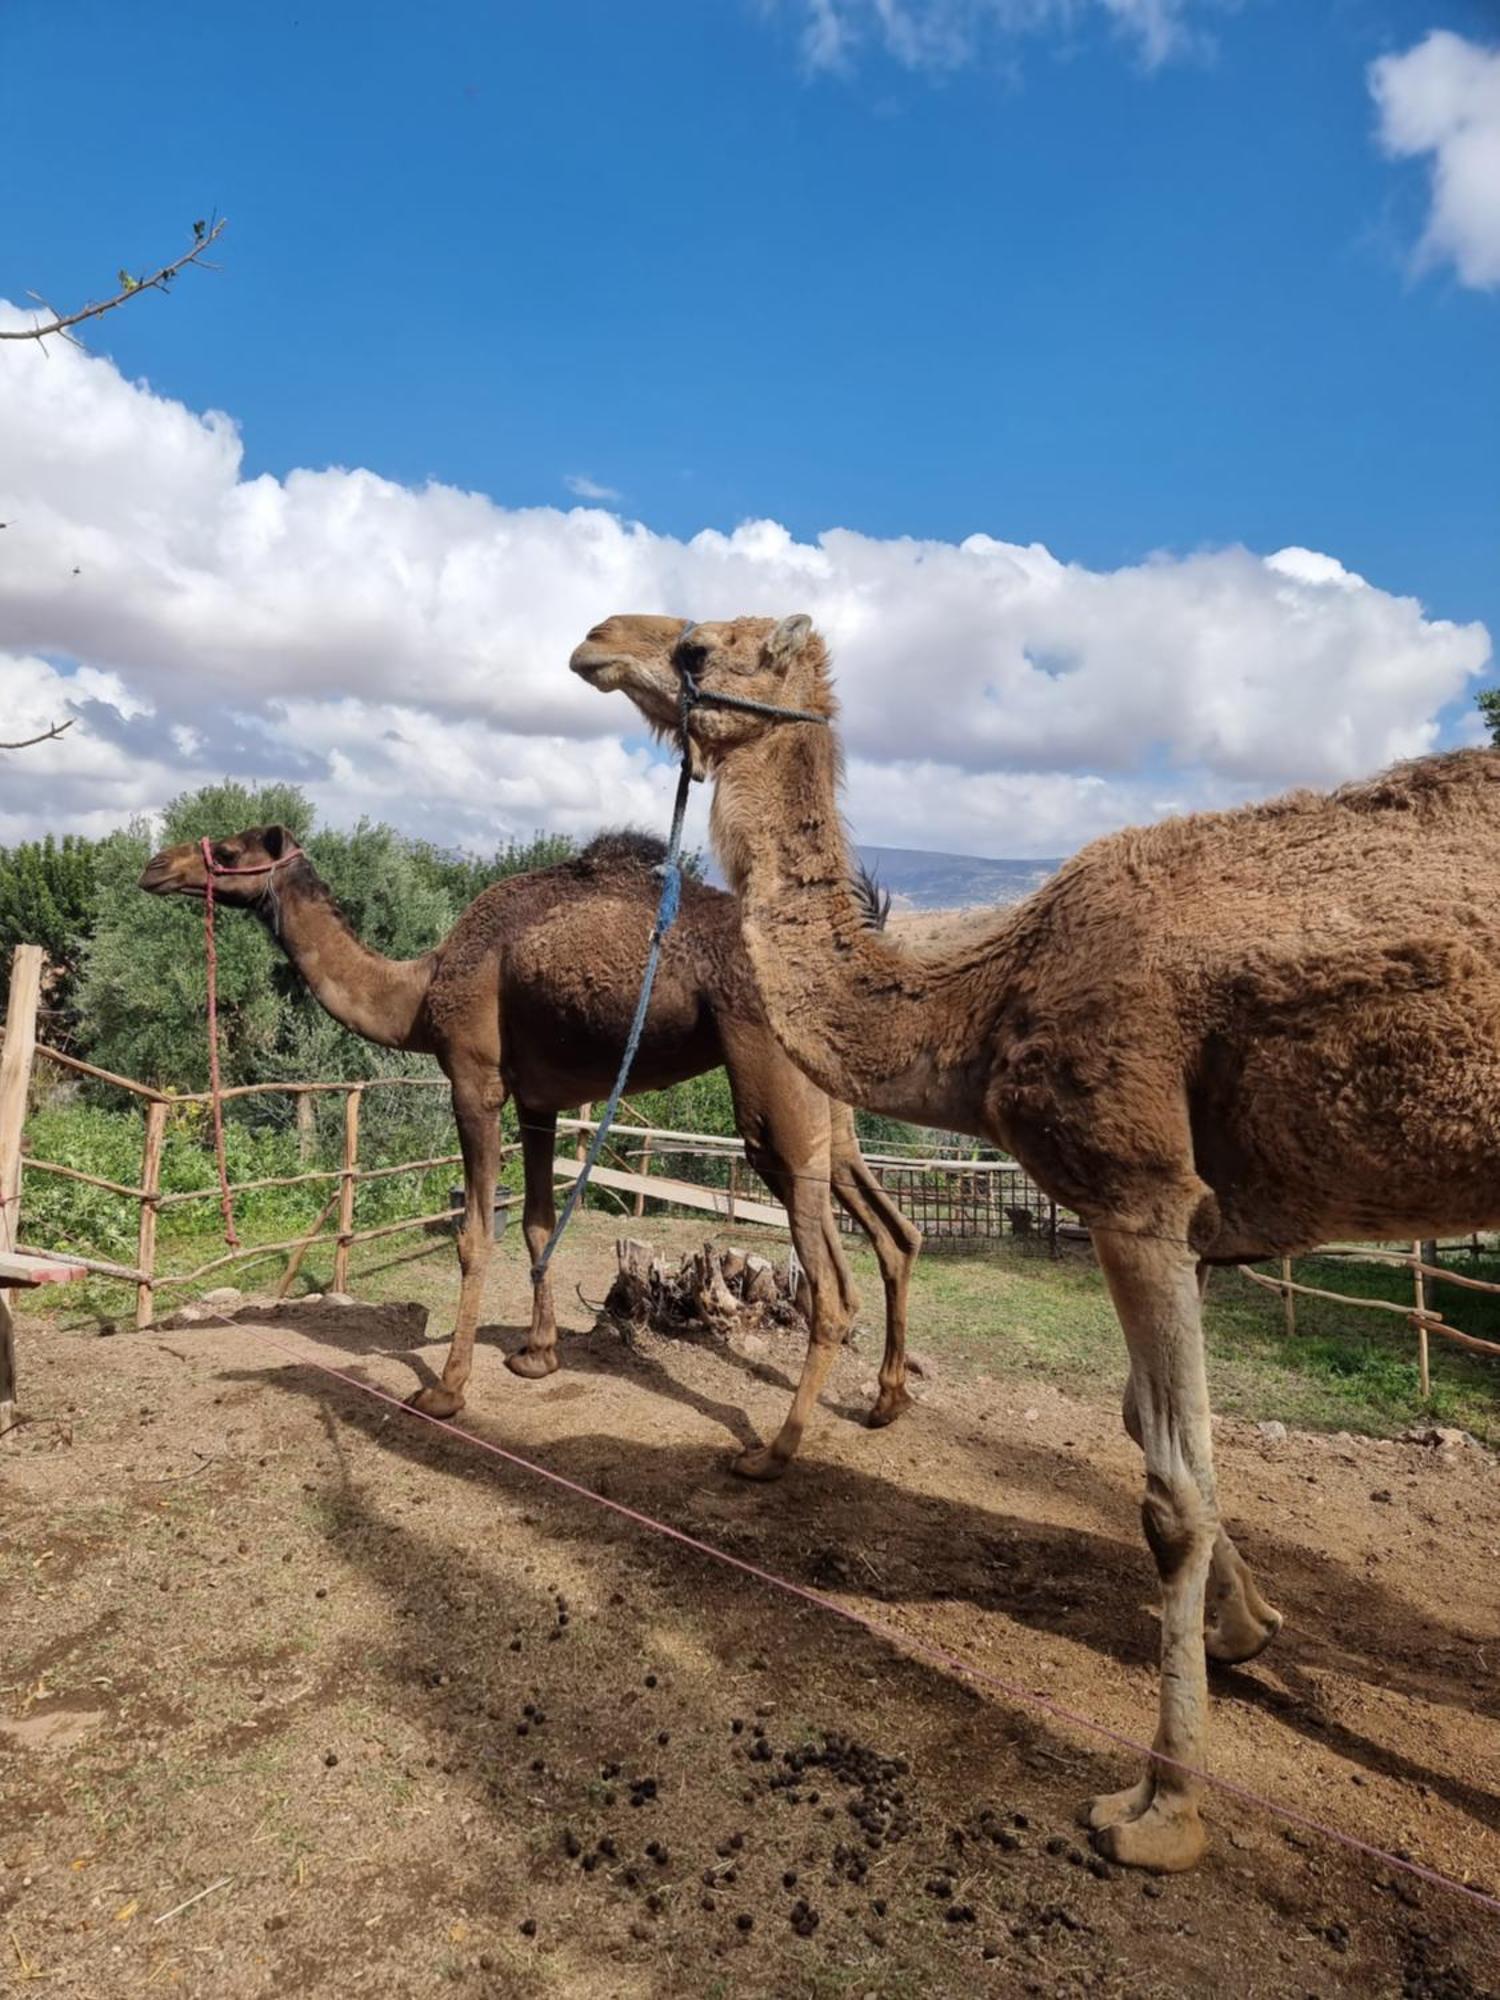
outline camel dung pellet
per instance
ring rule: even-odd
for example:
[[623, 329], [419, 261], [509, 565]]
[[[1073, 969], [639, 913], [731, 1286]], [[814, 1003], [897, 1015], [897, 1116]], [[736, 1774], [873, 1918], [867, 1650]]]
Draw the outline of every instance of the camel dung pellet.
[[528, 1917], [519, 1926], [520, 1934], [528, 1938], [534, 1937], [537, 1932], [537, 1923], [535, 1919]]
[[754, 1919], [752, 1914], [748, 1912], [741, 1912], [736, 1917], [736, 1927], [742, 1933], [749, 1933], [753, 1927]]

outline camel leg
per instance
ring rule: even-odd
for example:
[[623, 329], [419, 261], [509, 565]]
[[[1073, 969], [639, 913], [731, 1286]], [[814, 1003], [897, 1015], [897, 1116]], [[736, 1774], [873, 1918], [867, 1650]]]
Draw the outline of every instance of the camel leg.
[[[540, 1256], [555, 1224], [554, 1171], [556, 1112], [534, 1112], [518, 1104], [524, 1168], [523, 1232], [532, 1268]], [[537, 1380], [555, 1371], [559, 1365], [556, 1350], [557, 1332], [549, 1274], [533, 1290], [531, 1323], [526, 1347], [506, 1357], [506, 1367], [516, 1375]]]
[[1163, 1872], [1190, 1868], [1201, 1857], [1207, 1838], [1198, 1813], [1201, 1781], [1181, 1766], [1201, 1767], [1206, 1742], [1207, 1680], [1203, 1641], [1205, 1594], [1218, 1528], [1205, 1371], [1194, 1262], [1172, 1241], [1102, 1228], [1093, 1239], [1128, 1344], [1132, 1387], [1130, 1402], [1146, 1461], [1146, 1492], [1141, 1518], [1162, 1586], [1161, 1682], [1155, 1760], [1137, 1786], [1091, 1801], [1084, 1814], [1101, 1852], [1119, 1862]]
[[853, 1117], [846, 1107], [832, 1106], [834, 1158], [832, 1172], [832, 1192], [870, 1239], [881, 1273], [885, 1299], [885, 1348], [879, 1375], [879, 1391], [867, 1421], [871, 1427], [881, 1427], [893, 1422], [912, 1401], [905, 1386], [906, 1368], [905, 1352], [909, 1279], [922, 1243], [921, 1232], [893, 1202], [866, 1165], [854, 1139]]
[[803, 1369], [788, 1415], [771, 1445], [748, 1450], [734, 1461], [733, 1470], [742, 1477], [766, 1481], [780, 1477], [797, 1451], [842, 1340], [845, 1324], [836, 1308], [837, 1283], [832, 1279], [825, 1253], [825, 1227], [830, 1217], [828, 1182], [812, 1168], [786, 1166], [779, 1157], [746, 1144], [751, 1164], [786, 1207], [792, 1239], [806, 1279], [809, 1338]]
[[488, 1067], [451, 1076], [454, 1112], [464, 1164], [465, 1212], [458, 1239], [461, 1284], [456, 1323], [440, 1384], [422, 1387], [408, 1401], [426, 1415], [448, 1418], [464, 1406], [464, 1391], [472, 1370], [473, 1347], [493, 1244], [494, 1203], [500, 1152], [499, 1113], [504, 1101], [504, 1087]]
[[825, 1260], [830, 1279], [837, 1291], [838, 1311], [846, 1329], [852, 1325], [860, 1309], [860, 1295], [844, 1250], [836, 1216], [830, 1203], [824, 1210], [822, 1230]]
[[[1265, 1650], [1283, 1626], [1283, 1615], [1261, 1595], [1252, 1573], [1227, 1531], [1220, 1525], [1215, 1538], [1207, 1596], [1205, 1647], [1208, 1656], [1223, 1665], [1246, 1664]], [[1143, 1433], [1135, 1402], [1136, 1384], [1133, 1369], [1127, 1380], [1123, 1410], [1124, 1428], [1138, 1446], [1143, 1445]], [[1203, 1293], [1203, 1274], [1208, 1267], [1200, 1265], [1199, 1296]]]

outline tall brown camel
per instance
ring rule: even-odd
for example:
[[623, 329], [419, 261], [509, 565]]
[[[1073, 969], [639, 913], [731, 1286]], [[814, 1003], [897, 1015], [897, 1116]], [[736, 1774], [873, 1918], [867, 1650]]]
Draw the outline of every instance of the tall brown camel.
[[[524, 1162], [523, 1230], [534, 1263], [554, 1226], [554, 1135], [559, 1112], [608, 1095], [624, 1050], [659, 894], [662, 844], [642, 835], [603, 835], [574, 860], [503, 880], [479, 894], [438, 947], [410, 961], [390, 961], [358, 941], [314, 867], [284, 827], [254, 828], [213, 844], [216, 902], [247, 909], [262, 921], [326, 1012], [354, 1033], [382, 1046], [433, 1054], [449, 1079], [464, 1163], [465, 1213], [458, 1240], [461, 1284], [456, 1324], [441, 1381], [411, 1398], [427, 1414], [448, 1418], [462, 1408], [492, 1244], [500, 1110], [508, 1096], [516, 1102]], [[905, 1342], [908, 1283], [922, 1237], [873, 1177], [860, 1154], [851, 1110], [828, 1102], [781, 1050], [767, 1024], [740, 937], [733, 897], [685, 879], [679, 918], [668, 933], [631, 1083], [636, 1090], [661, 1089], [724, 1064], [747, 1159], [784, 1205], [806, 1285], [800, 1300], [811, 1327], [808, 1354], [789, 1414], [773, 1443], [741, 1453], [734, 1469], [748, 1478], [776, 1478], [797, 1451], [835, 1349], [858, 1305], [830, 1206], [829, 1189], [872, 1241], [884, 1284], [887, 1338], [870, 1425], [887, 1425], [906, 1407]], [[199, 843], [184, 843], [155, 855], [139, 881], [149, 893], [204, 897], [206, 865]], [[557, 1369], [557, 1332], [549, 1280], [534, 1289], [529, 1341], [505, 1363], [517, 1375], [539, 1379]]]
[[[1251, 1659], [1280, 1628], [1218, 1520], [1199, 1304], [1200, 1268], [1302, 1250], [1338, 1237], [1414, 1239], [1495, 1226], [1500, 1203], [1500, 754], [1470, 751], [1418, 760], [1365, 784], [1122, 832], [1092, 844], [976, 942], [919, 956], [872, 932], [848, 890], [835, 731], [828, 727], [701, 705], [688, 728], [715, 782], [712, 838], [739, 899], [744, 937], [773, 1029], [807, 1074], [842, 1100], [981, 1136], [1010, 1151], [1047, 1191], [1086, 1219], [1129, 1346], [1125, 1424], [1146, 1455], [1144, 1530], [1162, 1581], [1161, 1696], [1155, 1755], [1140, 1783], [1085, 1809], [1099, 1848], [1115, 1859], [1165, 1871], [1192, 1866], [1206, 1843], [1198, 1808], [1207, 1708], [1205, 1647], [1226, 1662]], [[627, 615], [595, 627], [571, 664], [598, 689], [623, 689], [657, 730], [675, 731], [682, 671], [703, 689], [835, 716], [825, 646], [805, 616], [686, 626], [681, 620]]]

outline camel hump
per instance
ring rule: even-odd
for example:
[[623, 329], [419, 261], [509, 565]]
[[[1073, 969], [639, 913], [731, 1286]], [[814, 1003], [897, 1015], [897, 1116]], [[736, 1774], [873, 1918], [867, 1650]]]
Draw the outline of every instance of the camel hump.
[[625, 868], [649, 869], [659, 866], [666, 858], [667, 844], [656, 835], [632, 828], [602, 830], [579, 854], [574, 865], [581, 872], [591, 876]]

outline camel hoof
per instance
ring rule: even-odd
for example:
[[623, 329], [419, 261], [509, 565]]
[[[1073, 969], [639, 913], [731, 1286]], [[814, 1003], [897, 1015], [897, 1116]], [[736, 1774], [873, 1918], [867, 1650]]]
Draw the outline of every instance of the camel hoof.
[[554, 1348], [537, 1349], [525, 1348], [505, 1357], [505, 1366], [515, 1375], [528, 1379], [540, 1379], [556, 1371], [560, 1365]]
[[1244, 1665], [1256, 1659], [1271, 1643], [1283, 1626], [1283, 1615], [1268, 1606], [1259, 1617], [1242, 1606], [1229, 1607], [1205, 1630], [1205, 1649], [1208, 1657], [1217, 1663], [1225, 1665]]
[[781, 1478], [789, 1461], [776, 1455], [771, 1447], [759, 1447], [745, 1451], [732, 1462], [732, 1471], [739, 1477], [760, 1482], [769, 1482]]
[[899, 1386], [893, 1389], [881, 1391], [866, 1420], [868, 1428], [882, 1428], [892, 1423], [907, 1409], [912, 1406], [913, 1399], [904, 1387]]
[[[1209, 1840], [1195, 1804], [1180, 1799], [1168, 1802], [1157, 1792], [1143, 1811], [1132, 1817], [1121, 1817], [1095, 1829], [1091, 1842], [1101, 1855], [1121, 1865], [1141, 1868], [1156, 1873], [1183, 1872], [1195, 1867], [1205, 1851]], [[1099, 1806], [1111, 1807], [1120, 1794], [1112, 1800], [1094, 1802], [1090, 1815]]]
[[439, 1419], [448, 1419], [459, 1413], [464, 1407], [463, 1395], [451, 1391], [439, 1384], [421, 1387], [406, 1399], [407, 1406], [426, 1416]]

